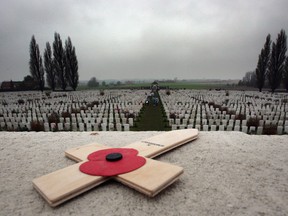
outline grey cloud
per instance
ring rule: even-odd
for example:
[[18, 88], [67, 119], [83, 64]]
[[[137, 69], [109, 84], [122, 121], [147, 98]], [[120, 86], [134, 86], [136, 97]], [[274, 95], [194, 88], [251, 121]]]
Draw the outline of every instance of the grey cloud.
[[43, 52], [46, 41], [53, 42], [54, 31], [59, 32], [63, 41], [70, 35], [78, 56], [80, 79], [86, 80], [94, 76], [101, 79], [169, 78], [241, 78], [246, 71], [253, 70], [256, 66], [258, 55], [264, 43], [266, 35], [271, 32], [273, 40], [282, 28], [288, 30], [288, 19], [287, 14], [288, 2], [284, 0], [270, 1], [272, 0], [255, 1], [205, 0], [201, 1], [189, 0], [174, 1], [170, 0], [138, 1], [127, 0], [123, 1], [94, 1], [90, 0], [80, 1], [35, 0], [19, 1], [6, 1], [0, 9], [0, 76], [0, 80], [20, 80], [29, 73], [28, 61], [29, 57], [29, 43], [33, 33]]

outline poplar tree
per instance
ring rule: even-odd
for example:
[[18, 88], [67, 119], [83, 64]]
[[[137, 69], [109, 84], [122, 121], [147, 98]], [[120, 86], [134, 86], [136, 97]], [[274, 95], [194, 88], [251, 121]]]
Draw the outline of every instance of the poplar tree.
[[271, 59], [270, 62], [268, 74], [268, 79], [272, 93], [274, 93], [276, 88], [277, 89], [280, 85], [282, 80], [282, 76], [284, 72], [284, 65], [285, 63], [287, 46], [286, 41], [287, 39], [285, 31], [282, 29], [278, 35], [276, 42], [277, 43], [273, 42], [272, 47]]
[[62, 42], [60, 35], [60, 34], [55, 32], [54, 37], [53, 47], [54, 65], [56, 72], [57, 79], [57, 83], [60, 85], [61, 89], [65, 91], [67, 86], [67, 79], [65, 67], [66, 65], [65, 60], [66, 60], [65, 56], [65, 52], [63, 47]]
[[30, 72], [33, 78], [38, 84], [39, 89], [43, 92], [45, 83], [44, 76], [44, 71], [41, 54], [40, 55], [39, 47], [34, 36], [34, 34], [31, 39], [30, 46], [30, 57], [29, 66]]
[[283, 78], [283, 82], [284, 86], [288, 92], [288, 55], [286, 58], [284, 69]]
[[46, 73], [46, 77], [47, 81], [49, 87], [54, 91], [56, 87], [56, 71], [54, 67], [53, 57], [52, 54], [52, 50], [49, 42], [47, 42], [46, 45], [46, 47], [44, 51], [44, 64]]
[[72, 88], [75, 91], [78, 85], [79, 80], [78, 67], [78, 63], [75, 48], [72, 44], [70, 37], [68, 37], [68, 38], [65, 42], [65, 47], [66, 67], [65, 65], [67, 79], [69, 84]]
[[266, 41], [264, 45], [264, 49], [263, 47], [259, 56], [257, 65], [256, 72], [257, 86], [259, 90], [259, 92], [261, 92], [263, 87], [264, 87], [266, 75], [267, 73], [269, 64], [270, 56], [271, 37], [269, 33], [266, 38]]

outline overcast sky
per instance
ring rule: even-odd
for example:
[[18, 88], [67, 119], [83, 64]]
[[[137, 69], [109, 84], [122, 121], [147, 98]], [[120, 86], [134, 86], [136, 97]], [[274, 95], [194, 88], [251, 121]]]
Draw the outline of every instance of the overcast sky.
[[6, 0], [0, 0], [0, 81], [7, 80], [23, 80], [23, 77], [29, 74], [29, 42], [34, 34], [42, 54], [47, 40], [52, 44], [54, 39], [54, 32], [58, 32], [61, 36], [63, 42], [70, 36], [78, 58], [80, 80], [88, 80], [94, 76], [99, 80], [108, 79], [175, 79], [200, 79], [204, 78], [239, 79], [243, 77], [245, 72], [255, 69], [260, 51], [264, 45], [266, 34], [271, 33], [273, 41], [282, 28], [288, 33], [288, 0], [120, 0]]

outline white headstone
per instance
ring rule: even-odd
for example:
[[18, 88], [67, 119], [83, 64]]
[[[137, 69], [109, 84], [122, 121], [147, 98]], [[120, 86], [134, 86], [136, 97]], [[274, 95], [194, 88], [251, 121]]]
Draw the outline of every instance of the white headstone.
[[233, 129], [233, 125], [230, 125], [230, 123], [227, 127], [227, 131], [232, 131]]
[[262, 135], [263, 131], [263, 126], [258, 126], [257, 129], [257, 135]]
[[129, 131], [130, 129], [130, 128], [129, 124], [123, 124], [124, 128], [124, 131]]
[[216, 131], [217, 125], [211, 125], [211, 131]]
[[50, 125], [51, 131], [55, 131], [57, 127], [56, 128], [56, 123], [51, 123]]
[[129, 118], [128, 121], [130, 126], [132, 127], [133, 125], [133, 118]]
[[235, 125], [238, 126], [240, 125], [240, 120], [238, 119], [236, 120], [235, 121]]
[[249, 131], [249, 133], [254, 134], [256, 133], [256, 127], [254, 126], [250, 126]]
[[67, 122], [65, 123], [64, 124], [64, 129], [67, 131], [71, 131], [71, 124]]
[[172, 124], [172, 130], [177, 130], [177, 125], [176, 124]]
[[78, 124], [79, 126], [79, 131], [82, 132], [84, 131], [84, 123], [80, 123]]
[[225, 125], [220, 125], [219, 127], [219, 131], [225, 131]]
[[240, 131], [240, 125], [235, 125], [234, 130], [235, 131]]
[[114, 131], [114, 124], [113, 123], [109, 123], [108, 125], [109, 131]]
[[121, 123], [116, 123], [116, 130], [118, 131], [122, 131], [122, 127]]
[[203, 131], [208, 131], [209, 130], [209, 126], [207, 125], [203, 125]]
[[242, 132], [247, 133], [248, 131], [248, 127], [246, 126], [242, 126]]
[[188, 121], [185, 117], [182, 121], [184, 122], [182, 124], [186, 126]]
[[185, 129], [186, 125], [182, 124], [180, 126], [179, 124], [179, 129]]
[[44, 131], [46, 132], [50, 131], [49, 123], [47, 122], [45, 122], [44, 125]]
[[232, 126], [234, 125], [234, 120], [232, 119], [229, 120], [229, 125], [233, 125]]
[[57, 123], [57, 126], [59, 131], [63, 131], [63, 123], [59, 122], [61, 123]]
[[78, 130], [77, 125], [77, 123], [73, 123], [72, 121], [72, 131], [77, 131]]
[[283, 134], [283, 126], [277, 126], [277, 134], [279, 135]]
[[86, 131], [92, 131], [91, 124], [92, 123], [86, 123]]
[[103, 131], [107, 131], [107, 123], [101, 123], [101, 130]]
[[285, 125], [284, 132], [284, 133], [288, 134], [288, 124], [286, 127]]

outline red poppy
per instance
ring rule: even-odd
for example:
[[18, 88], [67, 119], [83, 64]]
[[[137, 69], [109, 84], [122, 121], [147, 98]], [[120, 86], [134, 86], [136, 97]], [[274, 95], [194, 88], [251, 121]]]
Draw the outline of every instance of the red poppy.
[[80, 165], [80, 171], [87, 174], [91, 175], [100, 176], [113, 176], [130, 172], [139, 168], [146, 163], [146, 159], [137, 155], [138, 151], [134, 149], [124, 148], [112, 148], [110, 149], [100, 150], [92, 153], [88, 155], [88, 161]]

